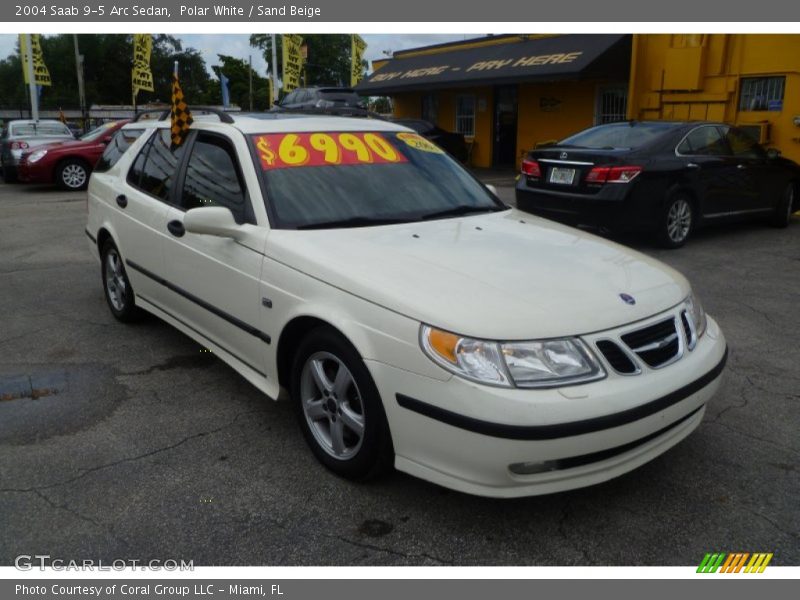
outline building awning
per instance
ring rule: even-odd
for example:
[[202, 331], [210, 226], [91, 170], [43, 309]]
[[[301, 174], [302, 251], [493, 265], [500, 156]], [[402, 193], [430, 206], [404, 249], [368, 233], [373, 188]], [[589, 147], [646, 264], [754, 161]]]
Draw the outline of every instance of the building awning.
[[448, 51], [394, 58], [359, 84], [355, 90], [362, 95], [381, 95], [423, 89], [437, 89], [477, 85], [518, 83], [525, 81], [546, 81], [571, 78], [610, 77], [627, 78], [630, 64], [630, 35], [604, 34], [571, 34], [531, 39], [519, 35], [519, 41], [459, 49], [455, 47]]

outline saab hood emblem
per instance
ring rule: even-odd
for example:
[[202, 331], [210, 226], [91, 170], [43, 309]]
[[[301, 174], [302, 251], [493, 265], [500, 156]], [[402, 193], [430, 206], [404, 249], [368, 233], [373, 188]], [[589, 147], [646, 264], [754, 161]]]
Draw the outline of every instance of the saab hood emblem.
[[560, 155], [560, 159], [566, 159], [568, 157], [568, 153], [566, 152], [561, 152]]
[[624, 302], [629, 305], [634, 305], [637, 303], [636, 302], [635, 298], [628, 294], [624, 293], [620, 293], [619, 296], [622, 300]]

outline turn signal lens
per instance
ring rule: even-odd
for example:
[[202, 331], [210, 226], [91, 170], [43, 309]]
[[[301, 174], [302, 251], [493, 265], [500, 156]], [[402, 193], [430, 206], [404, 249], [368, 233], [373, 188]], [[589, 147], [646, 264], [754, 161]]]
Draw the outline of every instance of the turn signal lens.
[[456, 352], [456, 348], [460, 338], [454, 334], [440, 330], [430, 329], [428, 335], [428, 341], [431, 349], [435, 352], [442, 358], [453, 364], [457, 364]]
[[528, 177], [537, 178], [541, 178], [541, 171], [539, 163], [537, 161], [529, 159], [523, 159], [521, 169], [522, 173]]
[[583, 180], [587, 183], [599, 184], [610, 183], [627, 183], [633, 180], [642, 170], [642, 166], [618, 166], [614, 167], [593, 167]]

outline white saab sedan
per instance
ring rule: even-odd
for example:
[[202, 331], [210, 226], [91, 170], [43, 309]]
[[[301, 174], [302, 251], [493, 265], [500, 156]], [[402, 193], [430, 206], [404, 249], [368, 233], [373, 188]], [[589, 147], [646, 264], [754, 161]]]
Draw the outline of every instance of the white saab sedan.
[[704, 312], [685, 278], [669, 267], [608, 241], [511, 209], [438, 147], [408, 129], [381, 120], [273, 113], [236, 116], [197, 116], [185, 143], [173, 148], [169, 121], [130, 123], [110, 144], [90, 180], [86, 235], [101, 266], [103, 288], [111, 313], [121, 321], [132, 321], [143, 308], [203, 344], [269, 397], [291, 399], [307, 442], [323, 465], [346, 478], [364, 479], [392, 468], [466, 493], [502, 497], [549, 493], [598, 483], [632, 470], [674, 446], [698, 426], [719, 383], [728, 350], [721, 330]]

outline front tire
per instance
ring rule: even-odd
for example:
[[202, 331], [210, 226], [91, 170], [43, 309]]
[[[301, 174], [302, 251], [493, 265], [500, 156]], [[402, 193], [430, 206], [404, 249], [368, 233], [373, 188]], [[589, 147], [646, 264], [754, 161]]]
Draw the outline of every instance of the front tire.
[[69, 191], [77, 191], [85, 189], [88, 185], [89, 177], [89, 170], [86, 164], [82, 161], [75, 159], [68, 159], [61, 163], [58, 168], [56, 174], [56, 179], [59, 186], [63, 189]]
[[797, 184], [791, 181], [788, 185], [776, 207], [773, 215], [770, 221], [771, 225], [777, 228], [786, 228], [789, 224], [791, 216], [794, 211], [795, 195], [797, 192]]
[[301, 343], [295, 355], [292, 368], [291, 393], [297, 417], [305, 438], [316, 458], [329, 469], [346, 479], [365, 480], [383, 474], [391, 469], [394, 456], [389, 429], [379, 392], [365, 364], [353, 346], [331, 327], [320, 327], [310, 332]]
[[691, 200], [686, 194], [679, 193], [671, 196], [663, 207], [659, 223], [658, 236], [660, 243], [663, 247], [674, 249], [684, 245], [693, 230], [695, 217], [694, 210]]
[[128, 323], [138, 320], [141, 315], [140, 310], [135, 304], [135, 294], [126, 273], [121, 255], [113, 242], [109, 239], [103, 246], [101, 252], [101, 271], [104, 293], [108, 305], [114, 317], [120, 321]]

